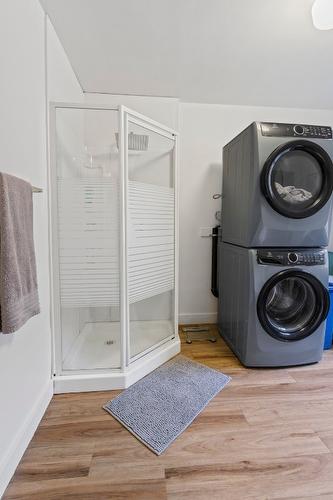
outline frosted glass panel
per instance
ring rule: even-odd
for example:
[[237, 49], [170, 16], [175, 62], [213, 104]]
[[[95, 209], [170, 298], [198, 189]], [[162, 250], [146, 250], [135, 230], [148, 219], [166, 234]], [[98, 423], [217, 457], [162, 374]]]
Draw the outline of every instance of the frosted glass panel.
[[119, 251], [120, 231], [119, 218], [119, 157], [115, 134], [118, 132], [118, 115], [116, 111], [108, 110], [57, 108], [56, 115], [56, 174], [58, 212], [59, 278], [62, 366], [64, 370], [80, 370], [116, 368], [120, 367], [120, 356], [121, 346], [119, 310], [120, 306]]
[[173, 140], [143, 127], [129, 122], [128, 149], [128, 221], [127, 228], [128, 250], [128, 288], [130, 319], [129, 323], [130, 351], [131, 358], [174, 336], [174, 260], [175, 226], [174, 155], [174, 144]]

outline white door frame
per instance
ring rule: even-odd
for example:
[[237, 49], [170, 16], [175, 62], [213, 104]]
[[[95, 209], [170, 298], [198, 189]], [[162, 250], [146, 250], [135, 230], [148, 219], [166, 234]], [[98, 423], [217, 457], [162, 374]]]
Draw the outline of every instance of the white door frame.
[[[126, 339], [125, 352], [125, 360], [127, 368], [132, 363], [154, 349], [161, 346], [173, 338], [178, 336], [178, 147], [178, 132], [125, 106], [119, 105], [119, 120], [120, 142], [121, 153], [120, 157], [121, 165], [121, 176], [122, 194], [121, 192], [122, 216], [123, 243], [122, 247], [124, 250], [121, 260], [121, 282], [125, 293], [121, 296], [127, 299], [123, 301], [122, 316], [122, 338]], [[174, 302], [173, 306], [174, 322], [173, 326], [174, 333], [135, 356], [130, 357], [129, 314], [128, 283], [128, 246], [127, 242], [128, 220], [128, 127], [129, 123], [137, 125], [173, 141], [174, 141], [173, 167], [174, 189], [175, 195], [174, 218], [174, 237], [175, 245], [174, 254], [175, 258], [174, 269]]]

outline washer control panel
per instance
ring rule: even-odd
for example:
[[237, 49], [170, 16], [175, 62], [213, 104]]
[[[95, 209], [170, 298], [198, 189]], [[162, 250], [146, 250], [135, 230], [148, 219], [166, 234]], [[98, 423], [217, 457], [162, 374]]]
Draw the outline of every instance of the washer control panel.
[[332, 128], [329, 126], [325, 126], [302, 124], [292, 124], [278, 123], [262, 122], [260, 124], [261, 132], [263, 136], [275, 137], [292, 137], [309, 138], [328, 139], [332, 139]]
[[294, 249], [289, 250], [283, 249], [263, 249], [265, 248], [257, 250], [257, 260], [259, 264], [269, 264], [285, 266], [305, 266], [324, 265], [326, 261], [326, 251], [322, 249]]

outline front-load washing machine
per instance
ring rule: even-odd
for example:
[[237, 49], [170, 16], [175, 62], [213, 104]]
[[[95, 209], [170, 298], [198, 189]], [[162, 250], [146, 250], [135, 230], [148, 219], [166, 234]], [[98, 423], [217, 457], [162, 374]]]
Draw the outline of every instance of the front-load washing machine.
[[254, 122], [223, 148], [222, 220], [223, 241], [250, 248], [265, 246], [303, 246], [308, 247], [327, 246], [329, 237], [330, 219], [332, 207], [333, 169], [332, 159], [333, 155], [332, 128], [327, 126]]
[[243, 364], [250, 367], [277, 367], [307, 364], [317, 362], [321, 359], [324, 339], [325, 321], [329, 308], [327, 251], [320, 248], [311, 249], [275, 248], [248, 249], [221, 242], [219, 246], [219, 332]]

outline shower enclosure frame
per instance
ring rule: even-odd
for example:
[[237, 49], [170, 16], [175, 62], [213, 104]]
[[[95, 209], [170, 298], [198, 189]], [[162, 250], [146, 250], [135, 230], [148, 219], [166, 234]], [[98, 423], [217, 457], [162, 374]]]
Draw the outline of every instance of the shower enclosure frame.
[[[51, 102], [49, 108], [49, 163], [48, 176], [49, 206], [51, 290], [52, 367], [52, 373], [55, 393], [107, 390], [126, 388], [180, 352], [180, 342], [178, 334], [178, 222], [178, 143], [179, 137], [178, 132], [144, 115], [122, 105], [116, 107], [83, 103]], [[101, 110], [118, 112], [120, 181], [120, 267], [119, 271], [120, 285], [120, 326], [121, 330], [120, 357], [120, 368], [104, 368], [72, 370], [64, 370], [62, 366], [62, 347], [59, 258], [57, 175], [56, 138], [56, 113], [58, 108], [62, 109]], [[129, 332], [128, 258], [128, 132], [129, 124], [140, 126], [149, 131], [174, 141], [172, 160], [173, 172], [174, 202], [174, 278], [173, 301], [173, 334], [133, 357], [130, 357]]]

